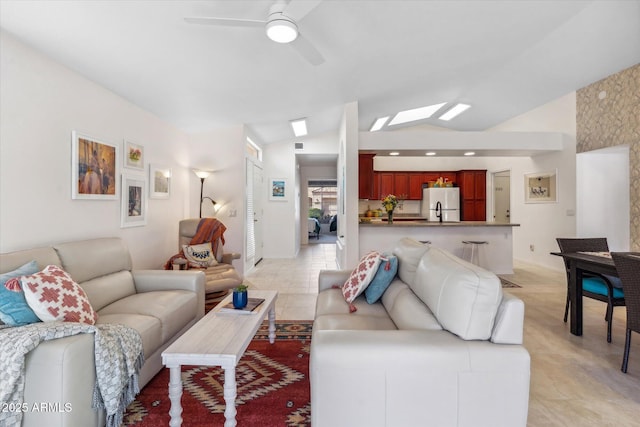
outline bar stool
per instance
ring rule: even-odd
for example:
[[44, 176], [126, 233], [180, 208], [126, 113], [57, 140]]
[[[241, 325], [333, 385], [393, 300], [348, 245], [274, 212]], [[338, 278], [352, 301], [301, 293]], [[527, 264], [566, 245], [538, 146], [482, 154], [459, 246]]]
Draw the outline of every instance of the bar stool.
[[461, 242], [465, 245], [463, 248], [463, 257], [464, 259], [464, 254], [466, 247], [470, 247], [471, 253], [469, 258], [469, 262], [476, 265], [480, 266], [479, 259], [479, 255], [480, 245], [484, 245], [490, 243], [487, 241], [477, 241], [467, 240]]

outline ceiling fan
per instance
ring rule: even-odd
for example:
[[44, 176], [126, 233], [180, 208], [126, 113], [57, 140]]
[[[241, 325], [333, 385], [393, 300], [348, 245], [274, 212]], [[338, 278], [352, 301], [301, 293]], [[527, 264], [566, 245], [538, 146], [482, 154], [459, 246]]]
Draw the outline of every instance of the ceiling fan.
[[289, 43], [303, 57], [313, 65], [321, 65], [325, 60], [320, 53], [299, 31], [297, 22], [301, 20], [316, 7], [322, 0], [291, 0], [288, 4], [284, 0], [279, 0], [270, 7], [269, 15], [266, 20], [260, 20], [236, 18], [208, 17], [189, 17], [183, 18], [187, 23], [209, 25], [264, 28], [268, 37], [272, 40], [279, 43]]

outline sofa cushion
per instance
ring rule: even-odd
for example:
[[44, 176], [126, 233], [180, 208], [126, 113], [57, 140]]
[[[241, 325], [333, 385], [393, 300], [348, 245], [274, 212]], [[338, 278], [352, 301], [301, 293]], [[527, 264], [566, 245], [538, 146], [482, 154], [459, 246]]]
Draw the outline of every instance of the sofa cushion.
[[218, 264], [212, 249], [211, 242], [194, 245], [183, 245], [182, 247], [184, 255], [191, 266], [196, 267], [207, 267], [214, 266]]
[[197, 295], [193, 292], [181, 290], [172, 290], [170, 291], [157, 291], [147, 292], [131, 295], [106, 306], [99, 312], [106, 314], [136, 314], [150, 316], [154, 317], [160, 320], [162, 331], [161, 338], [163, 342], [166, 342], [191, 321], [195, 318], [197, 311]]
[[388, 317], [360, 315], [355, 315], [351, 312], [346, 314], [319, 316], [314, 319], [313, 329], [317, 331], [324, 330], [395, 330], [397, 329], [392, 320]]
[[36, 261], [31, 261], [17, 269], [0, 275], [0, 320], [5, 324], [13, 326], [23, 325], [41, 321], [29, 306], [26, 301], [19, 279], [20, 276], [33, 274], [38, 272], [39, 268]]
[[151, 356], [164, 342], [162, 339], [162, 329], [160, 320], [156, 317], [136, 314], [107, 314], [102, 311], [98, 311], [99, 316], [97, 324], [116, 323], [131, 327], [139, 333], [142, 339], [145, 358]]
[[406, 283], [410, 285], [413, 283], [418, 264], [423, 255], [429, 250], [429, 246], [409, 238], [403, 238], [394, 246], [392, 253], [398, 257], [398, 276]]
[[131, 260], [129, 252], [124, 242], [118, 238], [103, 238], [89, 240], [72, 242], [55, 245], [54, 247], [62, 263], [62, 267], [79, 283], [81, 283], [99, 277], [124, 270], [131, 270]]
[[422, 258], [417, 269], [414, 283], [409, 285], [415, 294], [427, 305], [443, 328], [466, 340], [486, 340], [490, 338], [498, 308], [502, 299], [502, 289], [499, 279], [495, 274], [461, 259], [444, 250], [437, 248], [431, 248]]
[[102, 276], [80, 283], [95, 310], [98, 311], [111, 303], [137, 293], [131, 271], [125, 270]]
[[342, 292], [347, 303], [349, 303], [351, 312], [358, 310], [352, 303], [367, 287], [375, 275], [381, 260], [381, 254], [375, 251], [372, 251], [364, 256], [356, 267], [352, 272], [342, 287]]
[[[328, 289], [318, 293], [316, 304], [316, 316], [350, 314], [349, 304], [345, 301], [340, 289]], [[366, 316], [389, 317], [384, 307], [380, 303], [372, 304], [368, 304], [363, 296], [354, 299], [353, 304], [357, 307], [357, 312], [351, 314], [355, 316]]]
[[431, 311], [413, 292], [405, 283], [398, 278], [393, 281], [382, 297], [382, 302], [389, 316], [393, 321], [398, 329], [407, 330], [441, 330], [442, 328]]
[[365, 296], [368, 303], [372, 304], [378, 301], [382, 296], [396, 275], [398, 268], [398, 260], [395, 255], [383, 254], [383, 257], [376, 273], [376, 274], [369, 285], [365, 290]]
[[22, 276], [20, 280], [25, 294], [26, 301], [40, 319], [44, 321], [53, 321], [80, 322], [93, 325], [97, 319], [97, 315], [90, 303], [84, 291], [64, 270], [54, 265], [49, 265], [40, 272], [30, 275]]

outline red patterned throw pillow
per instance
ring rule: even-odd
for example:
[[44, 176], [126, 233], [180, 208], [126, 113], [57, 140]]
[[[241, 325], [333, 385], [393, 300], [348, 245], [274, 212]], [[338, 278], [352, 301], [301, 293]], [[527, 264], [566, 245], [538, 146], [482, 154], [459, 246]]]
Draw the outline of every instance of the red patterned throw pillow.
[[40, 272], [20, 278], [27, 303], [39, 318], [43, 321], [60, 321], [86, 323], [91, 325], [95, 324], [97, 317], [83, 289], [62, 269], [54, 265], [49, 265]]
[[350, 312], [354, 312], [357, 310], [353, 302], [367, 287], [377, 272], [381, 259], [381, 255], [379, 252], [373, 251], [364, 256], [360, 261], [358, 265], [352, 272], [348, 279], [342, 287], [342, 292], [347, 303], [349, 303]]

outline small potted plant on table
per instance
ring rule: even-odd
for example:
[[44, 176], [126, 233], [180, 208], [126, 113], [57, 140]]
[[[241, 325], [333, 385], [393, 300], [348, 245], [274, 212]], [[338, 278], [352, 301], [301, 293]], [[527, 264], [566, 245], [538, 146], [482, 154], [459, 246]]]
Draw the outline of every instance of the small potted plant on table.
[[248, 286], [243, 283], [233, 289], [233, 304], [234, 308], [239, 309], [243, 308], [247, 305], [248, 299]]

